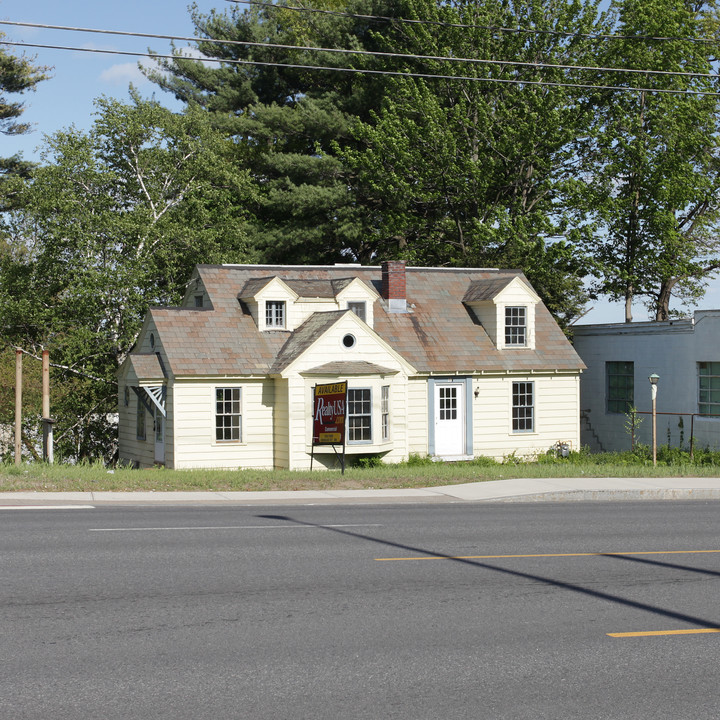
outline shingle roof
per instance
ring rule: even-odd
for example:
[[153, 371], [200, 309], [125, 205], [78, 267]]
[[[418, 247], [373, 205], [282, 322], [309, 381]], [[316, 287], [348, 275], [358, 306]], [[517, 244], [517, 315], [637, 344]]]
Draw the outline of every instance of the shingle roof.
[[164, 374], [159, 359], [155, 353], [147, 354], [136, 354], [132, 353], [127, 357], [131, 368], [138, 379], [149, 380], [164, 380]]
[[[263, 375], [277, 371], [296, 358], [346, 311], [316, 313], [293, 333], [285, 331], [259, 332], [254, 321], [237, 300], [239, 292], [277, 276], [291, 287], [307, 291], [338, 284], [356, 277], [380, 293], [381, 271], [380, 267], [314, 266], [208, 266], [198, 266], [198, 272], [214, 309], [175, 308], [153, 309], [151, 313], [174, 376]], [[536, 349], [497, 349], [486, 332], [463, 302], [469, 296], [478, 299], [499, 291], [516, 277], [527, 282], [520, 271], [422, 268], [409, 267], [406, 271], [408, 313], [389, 313], [382, 299], [374, 304], [374, 331], [421, 373], [430, 373], [579, 370], [585, 366], [543, 304], [536, 305], [535, 333]]]
[[250, 280], [245, 283], [238, 293], [236, 297], [245, 298], [249, 298], [253, 297], [263, 288], [271, 282], [275, 278], [271, 277], [255, 278]]
[[365, 361], [333, 361], [310, 369], [303, 372], [304, 375], [328, 375], [332, 376], [337, 375], [393, 375], [398, 373], [398, 370], [388, 368], [372, 363]]
[[303, 298], [325, 298], [327, 299], [334, 298], [336, 294], [331, 281], [327, 280], [294, 280], [290, 279], [285, 282], [297, 295]]
[[346, 313], [351, 311], [344, 310], [340, 311], [321, 312], [313, 314], [298, 328], [292, 333], [278, 354], [275, 362], [270, 372], [275, 373], [280, 372], [307, 349]]
[[492, 279], [479, 280], [471, 282], [469, 287], [463, 298], [463, 302], [469, 303], [479, 301], [490, 300], [494, 297], [512, 282], [514, 276], [509, 277], [503, 277]]

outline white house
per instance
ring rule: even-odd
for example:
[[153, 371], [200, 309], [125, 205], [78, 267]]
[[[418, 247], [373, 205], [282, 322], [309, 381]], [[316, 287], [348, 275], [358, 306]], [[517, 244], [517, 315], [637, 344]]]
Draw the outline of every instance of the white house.
[[587, 367], [581, 378], [582, 444], [596, 450], [613, 451], [631, 449], [631, 438], [625, 427], [627, 410], [633, 406], [642, 413], [638, 440], [646, 445], [651, 443], [651, 390], [648, 378], [652, 373], [659, 376], [656, 405], [657, 419], [657, 440], [659, 444], [688, 445], [692, 434], [698, 447], [720, 447], [720, 323], [720, 310], [695, 311], [694, 317], [660, 322], [643, 322], [577, 326], [573, 327], [575, 348]]
[[[386, 262], [380, 267], [336, 266], [199, 266], [194, 273], [181, 307], [150, 309], [135, 347], [119, 370], [119, 452], [121, 460], [141, 467], [160, 463], [172, 468], [310, 468], [312, 445], [312, 395], [315, 384], [348, 381], [346, 454], [378, 455], [388, 462], [403, 461], [412, 453], [448, 459], [468, 459], [476, 456], [537, 455], [560, 443], [579, 446], [579, 379], [583, 364], [524, 276], [518, 271], [466, 269], [406, 268], [403, 262]], [[336, 467], [338, 461], [332, 446], [314, 447], [314, 466]]]

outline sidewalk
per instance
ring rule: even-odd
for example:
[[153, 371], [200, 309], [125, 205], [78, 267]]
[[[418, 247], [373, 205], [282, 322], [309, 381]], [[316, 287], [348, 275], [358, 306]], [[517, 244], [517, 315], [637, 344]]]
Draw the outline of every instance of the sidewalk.
[[357, 503], [378, 504], [402, 502], [415, 503], [482, 502], [593, 501], [691, 499], [703, 500], [720, 499], [720, 478], [550, 478], [546, 479], [517, 479], [471, 483], [420, 489], [385, 489], [237, 492], [202, 491], [190, 492], [14, 492], [0, 493], [0, 507], [70, 506], [169, 505], [204, 505], [340, 504]]

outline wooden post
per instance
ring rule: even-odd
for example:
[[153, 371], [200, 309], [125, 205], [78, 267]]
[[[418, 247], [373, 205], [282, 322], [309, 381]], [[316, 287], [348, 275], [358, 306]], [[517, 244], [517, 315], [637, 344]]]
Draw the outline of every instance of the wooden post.
[[50, 418], [50, 406], [49, 383], [49, 350], [42, 350], [42, 414], [43, 418]]
[[22, 351], [16, 348], [16, 365], [15, 410], [15, 438], [14, 449], [15, 465], [20, 465], [22, 461], [22, 367]]
[[50, 392], [49, 369], [49, 350], [42, 350], [42, 411], [43, 433], [43, 458], [45, 462], [53, 464], [53, 422], [50, 416]]

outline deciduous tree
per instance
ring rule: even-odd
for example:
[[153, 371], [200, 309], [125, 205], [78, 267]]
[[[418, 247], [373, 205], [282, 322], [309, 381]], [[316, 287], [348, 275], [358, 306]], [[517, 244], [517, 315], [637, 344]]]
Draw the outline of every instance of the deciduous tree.
[[668, 320], [673, 292], [692, 301], [701, 295], [709, 274], [720, 266], [720, 249], [717, 239], [720, 206], [719, 83], [711, 76], [719, 44], [711, 40], [713, 27], [717, 28], [717, 4], [680, 0], [619, 0], [616, 5], [618, 20], [613, 33], [619, 37], [608, 41], [600, 61], [603, 65], [644, 71], [632, 76], [618, 73], [607, 84], [625, 88], [605, 91], [585, 154], [584, 203], [597, 225], [588, 249], [598, 261], [595, 290], [625, 304], [625, 321], [631, 321], [633, 300], [644, 299], [656, 320]]
[[206, 111], [193, 106], [179, 115], [135, 95], [130, 105], [108, 99], [97, 100], [97, 118], [90, 132], [67, 129], [47, 139], [40, 164], [23, 190], [21, 209], [11, 214], [5, 227], [10, 246], [1, 263], [0, 318], [3, 339], [37, 356], [42, 348], [49, 348], [61, 383], [73, 391], [65, 394], [56, 436], [66, 456], [96, 456], [111, 448], [108, 422], [116, 404], [115, 370], [132, 345], [149, 304], [177, 304], [195, 263], [249, 260], [243, 230], [250, 198], [246, 172], [237, 166], [236, 150], [209, 125]]
[[594, 3], [523, 0], [502, 4], [480, 1], [437, 4], [431, 0], [409, 0], [403, 4], [403, 16], [423, 21], [398, 29], [409, 54], [432, 56], [436, 59], [407, 59], [407, 72], [429, 76], [395, 79], [379, 113], [353, 127], [361, 148], [343, 150], [342, 155], [355, 170], [361, 192], [367, 196], [376, 215], [375, 233], [387, 252], [398, 252], [418, 264], [522, 267], [560, 320], [569, 320], [583, 304], [582, 277], [588, 269], [580, 252], [573, 249], [575, 234], [569, 221], [576, 209], [569, 205], [567, 189], [578, 171], [578, 149], [595, 111], [586, 89], [566, 87], [583, 82], [581, 72], [547, 66], [588, 64], [596, 44], [584, 35], [602, 30], [603, 19]]

